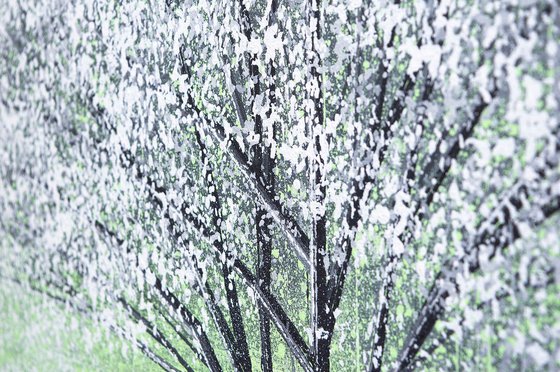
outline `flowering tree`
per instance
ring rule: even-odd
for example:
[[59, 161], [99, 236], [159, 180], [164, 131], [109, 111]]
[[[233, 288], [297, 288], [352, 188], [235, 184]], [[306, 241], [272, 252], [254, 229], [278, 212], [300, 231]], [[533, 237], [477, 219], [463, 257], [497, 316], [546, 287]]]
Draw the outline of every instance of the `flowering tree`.
[[558, 282], [560, 247], [556, 213], [560, 207], [560, 8], [555, 0], [302, 1], [298, 0], [150, 1], [2, 1], [0, 104], [0, 236], [2, 285], [26, 285], [89, 316], [128, 340], [162, 368], [170, 370], [404, 370], [416, 367], [442, 369], [560, 367]]

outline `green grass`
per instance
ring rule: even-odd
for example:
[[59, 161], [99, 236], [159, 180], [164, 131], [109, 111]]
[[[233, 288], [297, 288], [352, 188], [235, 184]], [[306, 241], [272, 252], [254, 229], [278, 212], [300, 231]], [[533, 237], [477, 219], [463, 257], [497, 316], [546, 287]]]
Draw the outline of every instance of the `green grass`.
[[66, 309], [63, 305], [45, 296], [4, 280], [0, 280], [0, 371], [141, 371], [160, 370], [157, 366], [128, 343], [106, 331], [104, 327], [92, 321], [85, 315], [70, 309]]

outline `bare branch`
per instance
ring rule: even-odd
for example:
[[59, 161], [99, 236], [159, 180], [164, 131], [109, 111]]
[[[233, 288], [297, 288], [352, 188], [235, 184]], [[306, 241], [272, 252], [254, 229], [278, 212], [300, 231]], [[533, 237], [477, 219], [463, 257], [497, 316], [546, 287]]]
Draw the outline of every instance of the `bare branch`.
[[[522, 180], [511, 190], [510, 195], [500, 204], [487, 222], [482, 224], [470, 249], [466, 249], [466, 254], [456, 261], [452, 260], [446, 262], [438, 274], [427, 298], [407, 338], [399, 358], [398, 370], [405, 369], [411, 363], [437, 321], [445, 311], [445, 300], [455, 291], [459, 290], [456, 283], [457, 276], [462, 269], [466, 267], [471, 274], [480, 269], [480, 256], [483, 252], [491, 260], [499, 250], [504, 249], [513, 242], [521, 237], [518, 225], [522, 221], [514, 214], [524, 207], [523, 199], [529, 199], [535, 191], [539, 189], [540, 184], [539, 179], [531, 183]], [[560, 196], [556, 195], [548, 188], [544, 193], [549, 196], [531, 206], [525, 218], [535, 226], [542, 224], [548, 217], [560, 210]], [[548, 162], [543, 162], [537, 169], [537, 173], [545, 172], [547, 167], [552, 165]], [[558, 163], [558, 159], [553, 160], [553, 166]]]
[[186, 361], [179, 353], [175, 347], [171, 344], [163, 334], [159, 333], [154, 325], [149, 321], [139, 312], [133, 307], [123, 298], [119, 298], [118, 300], [123, 306], [128, 313], [136, 320], [146, 326], [146, 330], [151, 337], [161, 345], [176, 358], [179, 362], [186, 370], [190, 372], [195, 372]]
[[[422, 354], [418, 354], [418, 355], [412, 364], [407, 367], [407, 371], [414, 368], [422, 362], [426, 360], [428, 356], [433, 355], [438, 346], [448, 343], [451, 339], [451, 337], [455, 332], [455, 330], [451, 328], [447, 328], [437, 339], [433, 340], [428, 349]], [[533, 284], [528, 282], [522, 284], [525, 288], [535, 290], [554, 285], [556, 280], [554, 273], [555, 269], [551, 268], [546, 271], [546, 278], [545, 282]], [[502, 290], [496, 296], [491, 299], [479, 303], [476, 307], [479, 311], [488, 306], [494, 301], [502, 301], [513, 295], [512, 291]], [[459, 324], [463, 326], [465, 319], [464, 315], [460, 319]], [[520, 280], [518, 273], [515, 277], [516, 281]]]
[[[206, 362], [212, 371], [222, 371], [221, 367], [215, 355], [213, 347], [212, 347], [201, 322], [188, 310], [174, 294], [168, 290], [164, 288], [160, 279], [156, 274], [156, 280], [154, 288], [159, 296], [164, 299], [168, 306], [172, 308], [192, 330], [201, 345]], [[107, 227], [96, 220], [95, 226], [102, 234], [112, 240], [118, 245], [121, 245], [125, 242], [117, 236], [115, 232], [110, 231]], [[128, 246], [127, 248], [128, 252], [130, 249]], [[145, 275], [145, 268], [143, 272]]]

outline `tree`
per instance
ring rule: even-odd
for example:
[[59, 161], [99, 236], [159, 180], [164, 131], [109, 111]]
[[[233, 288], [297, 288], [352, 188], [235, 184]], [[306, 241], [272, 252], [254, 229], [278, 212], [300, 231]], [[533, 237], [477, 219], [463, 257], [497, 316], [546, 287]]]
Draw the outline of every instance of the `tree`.
[[92, 317], [132, 342], [162, 368], [194, 370], [404, 370], [417, 367], [440, 369], [559, 367], [558, 298], [559, 236], [555, 228], [559, 207], [560, 8], [554, 0], [526, 1], [503, 0], [345, 1], [136, 1], [30, 1], [4, 4], [0, 92], [3, 135], [0, 151], [2, 278], [27, 285]]

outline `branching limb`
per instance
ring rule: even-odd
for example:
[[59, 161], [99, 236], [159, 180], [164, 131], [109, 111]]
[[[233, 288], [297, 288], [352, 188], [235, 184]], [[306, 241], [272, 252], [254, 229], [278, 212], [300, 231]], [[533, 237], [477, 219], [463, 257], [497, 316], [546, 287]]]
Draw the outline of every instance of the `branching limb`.
[[194, 345], [191, 341], [184, 333], [179, 330], [177, 324], [167, 315], [165, 311], [161, 311], [161, 316], [163, 317], [170, 327], [172, 327], [176, 333], [180, 338], [204, 365], [208, 368], [206, 361], [203, 355], [200, 351], [199, 348]]
[[[308, 347], [295, 326], [284, 311], [280, 304], [271, 293], [262, 291], [248, 268], [239, 260], [235, 258], [234, 263], [235, 271], [239, 274], [242, 279], [254, 292], [257, 296], [258, 300], [263, 304], [268, 315], [296, 357], [301, 366], [307, 371], [311, 371], [310, 362], [308, 358]], [[181, 214], [186, 222], [190, 224], [204, 237], [208, 240], [213, 250], [221, 254], [220, 248], [216, 245], [216, 241], [211, 239], [213, 232], [205, 226], [204, 222], [191, 210], [185, 201], [180, 207]], [[146, 182], [148, 192], [152, 203], [160, 208], [164, 207], [160, 200], [155, 196], [154, 192], [166, 194], [167, 190], [166, 187], [157, 185], [149, 176], [144, 175], [138, 167], [134, 167], [135, 173], [137, 178]], [[125, 151], [122, 158], [123, 166], [131, 168], [136, 161], [133, 155], [129, 151]], [[169, 221], [173, 221], [168, 210], [164, 212], [164, 217]], [[204, 351], [205, 355], [209, 354], [209, 343]], [[208, 364], [212, 369], [219, 365]]]
[[[435, 351], [440, 345], [444, 345], [451, 341], [451, 337], [455, 332], [453, 328], [448, 328], [436, 338], [423, 353], [419, 353], [414, 362], [414, 363], [408, 366], [406, 370], [413, 370], [415, 366], [419, 365], [431, 355], [433, 355]], [[555, 268], [550, 268], [545, 272], [546, 278], [544, 282], [542, 282], [533, 284], [528, 282], [523, 283], [524, 288], [536, 290], [548, 287], [556, 284], [555, 272]], [[508, 291], [504, 290], [498, 293], [494, 298], [479, 303], [476, 308], [482, 310], [494, 301], [502, 301], [514, 294], [511, 290]], [[466, 317], [462, 316], [459, 321], [459, 325], [463, 325]], [[515, 283], [518, 283], [519, 279], [518, 273], [515, 277]]]
[[[256, 274], [256, 279], [263, 292], [270, 292], [271, 280], [273, 239], [271, 218], [267, 216], [267, 211], [257, 204], [255, 220], [257, 240], [258, 260]], [[273, 143], [267, 144], [262, 139], [265, 134], [260, 115], [255, 114], [255, 132], [261, 139], [255, 149], [253, 164], [254, 169], [262, 174], [262, 180], [267, 189], [276, 196], [274, 168], [275, 161], [271, 154], [272, 146], [276, 146], [275, 142], [278, 135], [277, 125], [273, 123], [272, 134]], [[263, 305], [259, 303], [261, 354], [261, 368], [263, 372], [273, 371], [270, 331], [270, 319]], [[275, 81], [276, 75], [275, 60], [270, 60], [267, 67], [268, 73], [266, 79], [270, 109], [266, 112], [267, 119], [271, 118], [273, 108], [276, 103], [276, 90]], [[278, 0], [270, 0], [270, 7], [268, 21], [269, 28], [276, 20], [276, 15], [278, 4]], [[258, 87], [252, 88], [253, 94], [252, 107], [255, 101]], [[257, 80], [254, 84], [258, 85], [258, 74]]]
[[[218, 192], [218, 186], [215, 181], [213, 169], [208, 156], [206, 145], [203, 141], [200, 131], [197, 124], [195, 124], [195, 137], [200, 150], [201, 158], [205, 172], [205, 179], [210, 195], [210, 206], [212, 210], [212, 221], [215, 230], [218, 234], [218, 238], [216, 242], [219, 252], [225, 253], [225, 258], [220, 254], [216, 254], [216, 260], [220, 262], [223, 281], [226, 294], [230, 318], [233, 326], [233, 337], [230, 347], [233, 348], [233, 356], [236, 367], [244, 371], [251, 371], [251, 361], [239, 303], [236, 284], [230, 267], [233, 256], [231, 252], [224, 243], [221, 225], [223, 218], [221, 209], [220, 196]], [[182, 64], [182, 73], [185, 74], [186, 65]]]
[[[217, 359], [212, 346], [205, 332], [202, 324], [181, 302], [173, 293], [166, 289], [164, 287], [159, 277], [155, 276], [155, 283], [153, 287], [158, 295], [166, 302], [169, 307], [179, 315], [185, 324], [191, 328], [201, 346], [206, 363], [212, 371], [223, 371]], [[122, 245], [124, 241], [118, 237], [116, 233], [111, 231], [103, 224], [96, 220], [95, 226], [101, 234], [118, 245]], [[145, 269], [141, 271], [145, 276]], [[127, 252], [131, 249], [127, 247]]]
[[[394, 277], [398, 262], [399, 255], [391, 250], [386, 264], [384, 265], [382, 286], [379, 297], [380, 309], [376, 322], [375, 328], [374, 345], [372, 351], [370, 366], [370, 371], [375, 372], [381, 371], [387, 336], [387, 325], [390, 313], [390, 303], [394, 286]], [[408, 195], [410, 186], [415, 174], [410, 171], [415, 168], [416, 160], [416, 146], [408, 155], [408, 162], [407, 171], [404, 172], [404, 189]], [[433, 83], [429, 80], [427, 80], [423, 94], [422, 99], [427, 100], [431, 94], [433, 87]], [[420, 114], [419, 122], [419, 126], [423, 126], [424, 117]], [[400, 235], [398, 238], [402, 239]], [[402, 202], [405, 203], [404, 199]]]
[[310, 168], [310, 197], [312, 220], [312, 239], [310, 243], [310, 271], [311, 319], [312, 345], [311, 349], [314, 367], [317, 371], [328, 371], [330, 364], [330, 343], [332, 339], [332, 328], [334, 324], [334, 316], [328, 305], [328, 279], [326, 266], [328, 257], [326, 244], [327, 232], [326, 228], [327, 216], [325, 205], [326, 189], [326, 168], [329, 140], [324, 130], [324, 103], [322, 73], [322, 61], [318, 50], [321, 37], [321, 0], [310, 0], [307, 5], [307, 20], [310, 30], [308, 45], [308, 83], [310, 87], [308, 100], [313, 103], [308, 107], [307, 117], [309, 121], [308, 126], [312, 138], [313, 150], [313, 158], [309, 160]]
[[[519, 220], [518, 216], [525, 204], [524, 200], [535, 198], [533, 194], [539, 191], [539, 184], [544, 180], [535, 180], [531, 182], [521, 181], [498, 207], [487, 222], [482, 224], [480, 229], [473, 241], [472, 247], [458, 260], [447, 261], [439, 272], [426, 300], [409, 334], [401, 351], [397, 370], [405, 369], [411, 364], [422, 345], [431, 332], [435, 324], [445, 311], [445, 300], [454, 292], [459, 290], [456, 281], [460, 271], [466, 268], [472, 274], [480, 269], [480, 256], [485, 255], [488, 259], [492, 259], [498, 251], [505, 248], [513, 242], [521, 237], [519, 223], [527, 221], [536, 226], [540, 225], [549, 217], [560, 209], [560, 196], [553, 193], [549, 187], [543, 192], [548, 196], [536, 201], [527, 212], [524, 220]], [[558, 159], [552, 159], [552, 164], [548, 160], [541, 163], [539, 167], [535, 170], [537, 174], [544, 175], [550, 166], [556, 166]]]
[[195, 372], [186, 361], [179, 353], [175, 347], [170, 343], [164, 335], [157, 331], [156, 327], [149, 321], [138, 311], [123, 298], [119, 298], [118, 301], [122, 304], [125, 309], [132, 317], [132, 318], [141, 323], [145, 326], [148, 333], [154, 340], [164, 347], [167, 351], [173, 355], [186, 370], [190, 372]]
[[237, 142], [226, 137], [224, 127], [217, 122], [206, 117], [200, 108], [196, 105], [193, 97], [190, 92], [187, 92], [186, 107], [194, 111], [198, 117], [202, 120], [205, 125], [202, 130], [220, 146], [225, 146], [227, 154], [237, 166], [243, 177], [247, 181], [247, 185], [257, 198], [257, 200], [279, 226], [281, 231], [286, 237], [295, 251], [296, 254], [304, 266], [309, 270], [309, 239], [307, 235], [294, 218], [289, 215], [278, 199], [267, 188], [262, 181], [263, 175], [255, 171], [249, 161], [247, 155], [243, 153]]

